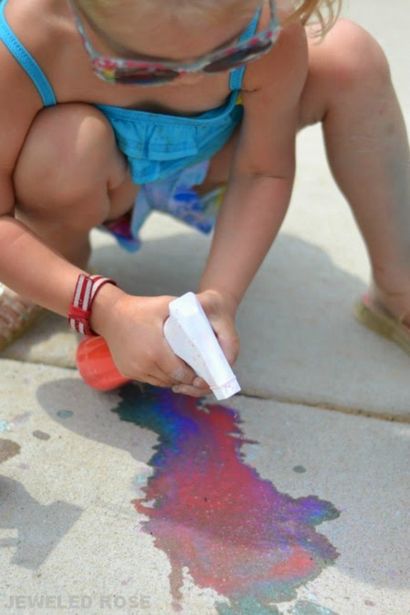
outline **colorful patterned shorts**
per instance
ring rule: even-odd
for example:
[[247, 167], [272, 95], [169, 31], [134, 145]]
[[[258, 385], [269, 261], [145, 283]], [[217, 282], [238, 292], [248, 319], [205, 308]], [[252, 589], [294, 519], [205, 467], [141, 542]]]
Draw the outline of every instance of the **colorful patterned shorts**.
[[141, 245], [139, 234], [141, 228], [151, 213], [157, 211], [170, 215], [205, 234], [210, 234], [215, 224], [217, 213], [226, 190], [226, 186], [221, 186], [203, 195], [199, 195], [193, 187], [202, 184], [207, 174], [210, 162], [204, 161], [187, 168], [165, 179], [143, 185], [140, 189], [132, 210], [120, 218], [103, 224], [103, 228], [113, 234], [120, 245], [128, 251], [134, 252], [140, 249]]

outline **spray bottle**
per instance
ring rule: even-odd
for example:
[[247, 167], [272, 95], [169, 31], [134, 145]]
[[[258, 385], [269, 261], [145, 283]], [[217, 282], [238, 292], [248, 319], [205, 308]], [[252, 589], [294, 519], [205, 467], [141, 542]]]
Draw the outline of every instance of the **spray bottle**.
[[[203, 309], [195, 294], [190, 292], [169, 303], [169, 317], [164, 324], [164, 336], [175, 354], [186, 362], [199, 376], [205, 380], [218, 400], [226, 399], [239, 391], [240, 387], [234, 374], [220, 346]], [[92, 387], [99, 390], [111, 390], [124, 384], [130, 380], [122, 376], [115, 366], [106, 343], [102, 337], [85, 338], [80, 344], [77, 351], [77, 366], [84, 381]]]

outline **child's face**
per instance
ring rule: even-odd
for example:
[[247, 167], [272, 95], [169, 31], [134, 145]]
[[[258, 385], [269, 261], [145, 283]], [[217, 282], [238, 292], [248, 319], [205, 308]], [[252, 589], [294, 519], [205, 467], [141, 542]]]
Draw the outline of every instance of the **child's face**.
[[91, 21], [96, 27], [93, 34], [96, 47], [100, 52], [129, 58], [146, 56], [166, 60], [185, 61], [199, 57], [210, 52], [236, 38], [246, 27], [260, 4], [260, 0], [249, 0], [241, 3], [236, 0], [216, 0], [214, 9], [205, 10], [197, 15], [186, 15], [178, 16], [176, 3], [174, 12], [162, 11], [158, 12], [151, 9], [142, 11], [140, 3], [136, 0], [120, 4], [116, 10], [112, 10], [109, 16], [95, 7], [90, 15]]

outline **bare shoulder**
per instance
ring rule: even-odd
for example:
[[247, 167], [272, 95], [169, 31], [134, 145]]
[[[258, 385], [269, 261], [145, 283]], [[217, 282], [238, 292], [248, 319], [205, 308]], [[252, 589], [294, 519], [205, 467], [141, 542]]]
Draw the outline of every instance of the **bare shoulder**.
[[277, 40], [270, 52], [257, 61], [249, 65], [245, 73], [243, 85], [244, 103], [246, 108], [246, 100], [253, 97], [248, 95], [259, 91], [259, 97], [266, 95], [278, 102], [282, 97], [288, 105], [292, 98], [299, 98], [307, 76], [308, 68], [308, 49], [306, 33], [304, 27], [299, 23], [291, 23], [282, 27]]
[[4, 161], [5, 149], [14, 149], [20, 146], [36, 114], [42, 107], [42, 103], [36, 90], [24, 71], [3, 44], [0, 44], [0, 130], [2, 135], [0, 151], [0, 158]]
[[[14, 58], [1, 42], [0, 44], [0, 132], [1, 136], [0, 147], [0, 215], [9, 212], [10, 205], [5, 198], [5, 185], [11, 183], [11, 179], [17, 159], [33, 120], [42, 106], [39, 96], [24, 72]], [[7, 193], [11, 192], [8, 187]]]
[[241, 173], [250, 173], [275, 177], [291, 177], [294, 171], [294, 147], [301, 94], [308, 74], [308, 49], [304, 28], [298, 23], [293, 23], [283, 27], [277, 40], [270, 52], [254, 63], [249, 65], [245, 74], [242, 94], [244, 109], [244, 119], [241, 130], [240, 146], [236, 160], [236, 169]]
[[[39, 94], [31, 79], [13, 56], [3, 41], [0, 40], [0, 129], [2, 136], [0, 151], [0, 169], [14, 164], [33, 120], [36, 115], [42, 108], [43, 104]], [[46, 55], [54, 57], [55, 53], [49, 53], [52, 48], [54, 52], [54, 42], [50, 34], [57, 28], [52, 24], [53, 16], [46, 0], [9, 0], [5, 10], [5, 18], [16, 37], [47, 73], [49, 64], [45, 59]]]

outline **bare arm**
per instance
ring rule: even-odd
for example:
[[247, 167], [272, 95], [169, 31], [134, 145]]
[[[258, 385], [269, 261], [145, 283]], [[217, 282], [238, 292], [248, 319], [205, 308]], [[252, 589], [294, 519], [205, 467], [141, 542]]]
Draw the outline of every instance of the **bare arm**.
[[200, 290], [215, 289], [227, 294], [238, 304], [268, 251], [281, 225], [290, 200], [295, 170], [295, 137], [297, 132], [299, 100], [307, 74], [307, 53], [305, 36], [302, 26], [292, 25], [282, 32], [278, 42], [269, 55], [254, 65], [251, 82], [251, 91], [244, 93], [244, 118], [237, 150], [234, 157], [228, 189], [220, 212], [208, 261], [200, 283]]
[[74, 286], [80, 270], [67, 262], [60, 256], [48, 248], [24, 225], [15, 218], [15, 196], [13, 182], [13, 173], [26, 137], [34, 118], [42, 107], [39, 97], [31, 82], [5, 48], [0, 44], [0, 209], [0, 281], [27, 298], [60, 314], [67, 314]]
[[[13, 175], [27, 135], [34, 118], [42, 107], [32, 84], [0, 44], [0, 281], [30, 300], [62, 315], [67, 314], [78, 276], [81, 270], [44, 245], [40, 239], [15, 217], [15, 193], [13, 183]], [[105, 337], [116, 365], [126, 377], [158, 386], [172, 386], [176, 384], [191, 384], [195, 377], [194, 371], [172, 352], [163, 335], [163, 324], [169, 313], [168, 305], [172, 297], [134, 297], [107, 283], [94, 300], [91, 325], [94, 330]]]

